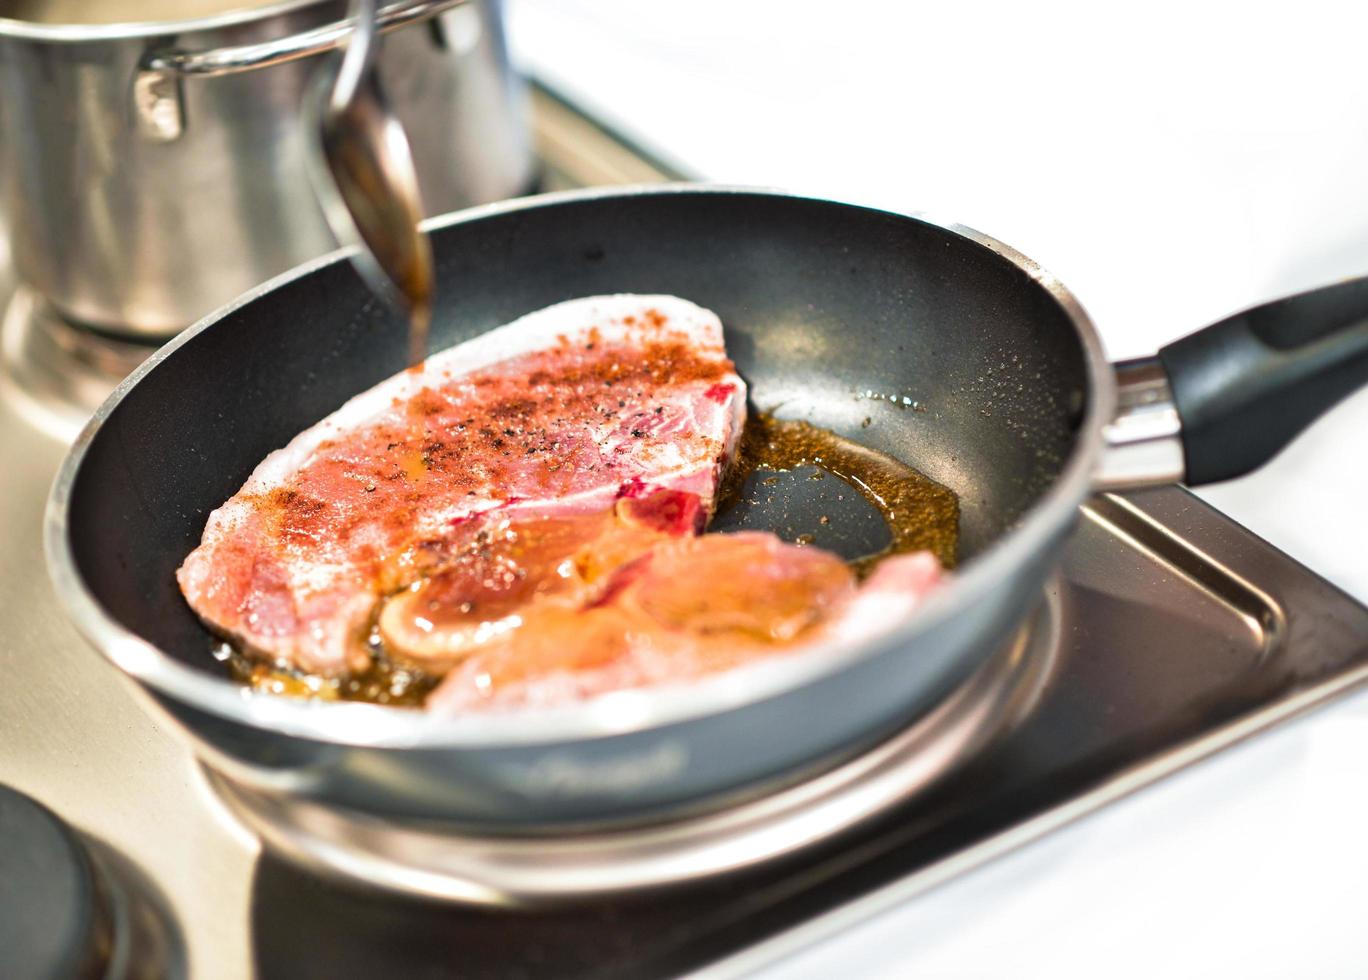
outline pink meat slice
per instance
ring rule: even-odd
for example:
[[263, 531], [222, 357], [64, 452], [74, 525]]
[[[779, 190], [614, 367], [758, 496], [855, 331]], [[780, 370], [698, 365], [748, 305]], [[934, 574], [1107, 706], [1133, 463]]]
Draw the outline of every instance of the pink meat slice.
[[618, 582], [604, 590], [604, 597], [585, 607], [546, 599], [523, 610], [520, 625], [458, 663], [425, 702], [429, 710], [446, 713], [553, 706], [627, 689], [688, 681], [770, 657], [858, 645], [912, 614], [944, 578], [939, 561], [928, 551], [885, 558], [866, 581], [858, 585], [848, 567], [833, 553], [787, 544], [770, 533], [744, 532], [665, 541], [617, 572]]
[[567, 516], [508, 516], [499, 512], [466, 522], [460, 529], [463, 534], [433, 562], [430, 574], [387, 600], [377, 618], [377, 628], [392, 661], [413, 665], [430, 674], [438, 674], [521, 626], [526, 615], [542, 603], [552, 601], [578, 608], [597, 603], [615, 582], [618, 569], [633, 562], [662, 542], [700, 533], [707, 516], [697, 495], [682, 491], [659, 490], [645, 496], [619, 498], [608, 512]]
[[366, 638], [379, 600], [424, 575], [423, 556], [438, 553], [465, 521], [492, 512], [544, 517], [605, 512], [618, 497], [644, 496], [663, 489], [696, 494], [711, 514], [721, 470], [735, 452], [745, 413], [745, 386], [725, 352], [721, 325], [714, 313], [670, 296], [615, 295], [574, 300], [544, 309], [439, 354], [363, 393], [265, 459], [237, 494], [210, 515], [201, 543], [177, 571], [178, 582], [190, 606], [213, 629], [279, 664], [327, 676], [365, 668], [371, 660]]

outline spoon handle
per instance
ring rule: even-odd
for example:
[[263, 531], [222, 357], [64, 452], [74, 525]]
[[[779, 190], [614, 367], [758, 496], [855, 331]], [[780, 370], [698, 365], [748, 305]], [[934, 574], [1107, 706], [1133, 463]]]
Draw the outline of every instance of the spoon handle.
[[346, 42], [345, 50], [331, 94], [332, 105], [335, 111], [340, 111], [354, 100], [359, 89], [374, 60], [377, 0], [351, 0], [350, 18], [356, 27]]

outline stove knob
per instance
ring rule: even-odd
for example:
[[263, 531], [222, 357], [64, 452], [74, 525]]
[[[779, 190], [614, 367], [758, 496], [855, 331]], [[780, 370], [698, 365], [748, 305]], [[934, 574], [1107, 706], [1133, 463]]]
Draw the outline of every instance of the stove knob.
[[0, 786], [0, 976], [19, 978], [78, 978], [105, 976], [114, 942], [114, 921], [102, 875], [79, 837], [52, 811], [11, 788]]
[[85, 980], [183, 980], [186, 974], [185, 950], [176, 920], [155, 887], [131, 862], [101, 842], [83, 837], [48, 808], [13, 789], [0, 785], [0, 977], [4, 980]]

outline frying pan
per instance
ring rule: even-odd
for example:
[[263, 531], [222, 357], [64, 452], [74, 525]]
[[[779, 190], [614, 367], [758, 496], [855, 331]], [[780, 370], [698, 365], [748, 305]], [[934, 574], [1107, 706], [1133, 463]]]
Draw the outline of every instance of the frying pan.
[[[924, 714], [995, 652], [1037, 604], [1081, 503], [1092, 490], [1162, 481], [1226, 479], [1258, 465], [1329, 405], [1368, 377], [1368, 281], [1349, 282], [1246, 312], [1168, 347], [1155, 359], [1109, 366], [1086, 314], [1065, 288], [1014, 250], [963, 227], [806, 197], [695, 185], [548, 195], [467, 211], [430, 222], [440, 284], [430, 343], [438, 350], [564, 298], [610, 292], [674, 293], [717, 311], [755, 406], [824, 426], [910, 463], [959, 494], [962, 510], [961, 563], [952, 583], [932, 596], [919, 613], [863, 647], [777, 658], [684, 686], [621, 692], [570, 707], [448, 718], [363, 704], [315, 703], [243, 692], [210, 657], [212, 640], [181, 599], [172, 572], [199, 540], [208, 512], [234, 493], [260, 459], [355, 394], [406, 366], [406, 330], [374, 301], [341, 252], [282, 276], [201, 322], [159, 351], [116, 390], [79, 437], [60, 471], [47, 512], [46, 547], [55, 588], [83, 634], [189, 734], [202, 760], [219, 775], [264, 794], [295, 795], [352, 813], [486, 834], [524, 834], [649, 822], [707, 809], [831, 765]], [[788, 520], [816, 524], [815, 503], [793, 498]]]

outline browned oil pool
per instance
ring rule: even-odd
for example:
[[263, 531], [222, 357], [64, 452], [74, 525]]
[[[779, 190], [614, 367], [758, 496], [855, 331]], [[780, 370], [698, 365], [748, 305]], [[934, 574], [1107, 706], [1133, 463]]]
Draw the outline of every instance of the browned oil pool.
[[233, 680], [260, 692], [331, 701], [353, 701], [400, 707], [420, 707], [441, 678], [395, 662], [387, 657], [378, 638], [378, 631], [372, 628], [370, 641], [373, 657], [371, 665], [367, 670], [333, 678], [307, 674], [292, 668], [283, 668], [246, 654], [229, 642], [222, 642], [215, 649], [215, 657], [225, 663]]
[[[959, 526], [959, 504], [955, 493], [903, 462], [807, 422], [777, 419], [767, 413], [749, 413], [736, 459], [730, 467], [719, 492], [719, 513], [738, 504], [749, 480], [765, 471], [777, 473], [812, 467], [814, 478], [829, 474], [859, 493], [878, 513], [889, 531], [889, 544], [880, 551], [855, 558], [849, 563], [861, 577], [888, 555], [930, 550], [947, 569], [955, 565]], [[251, 656], [224, 642], [216, 648], [215, 657], [225, 662], [233, 679], [258, 691], [300, 697], [418, 708], [441, 678], [388, 659], [376, 629], [372, 626], [368, 640], [373, 656], [372, 666], [366, 671], [337, 678], [324, 678], [281, 668]], [[812, 543], [812, 534], [797, 534], [799, 544]]]
[[[888, 555], [930, 550], [946, 568], [955, 567], [959, 532], [959, 502], [954, 492], [897, 459], [804, 421], [775, 419], [772, 415], [756, 412], [747, 417], [737, 461], [730, 467], [719, 496], [719, 512], [737, 503], [748, 480], [760, 470], [789, 471], [802, 467], [816, 467], [815, 477], [827, 472], [848, 484], [878, 511], [889, 531], [891, 542], [881, 551], [854, 559], [851, 563], [861, 575]], [[797, 535], [798, 543], [811, 543], [812, 535]]]

